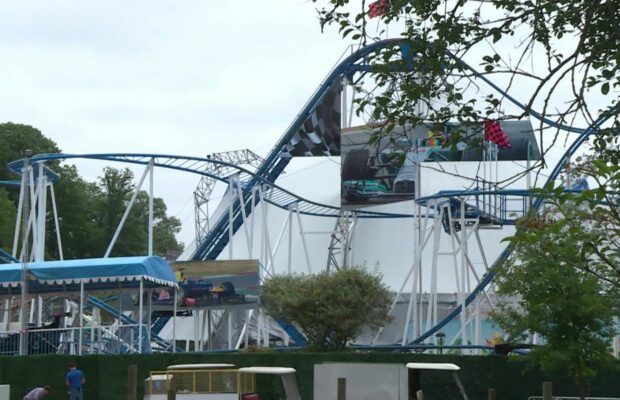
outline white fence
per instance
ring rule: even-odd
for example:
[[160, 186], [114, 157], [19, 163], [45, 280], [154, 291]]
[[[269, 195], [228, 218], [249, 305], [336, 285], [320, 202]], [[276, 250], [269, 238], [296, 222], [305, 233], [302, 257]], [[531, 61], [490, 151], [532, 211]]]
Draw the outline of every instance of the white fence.
[[146, 325], [142, 325], [142, 337], [139, 336], [139, 324], [125, 325], [93, 326], [80, 328], [75, 327], [52, 329], [42, 329], [30, 330], [24, 336], [18, 331], [0, 333], [0, 355], [13, 355], [20, 354], [20, 342], [23, 336], [28, 341], [27, 354], [67, 354], [71, 355], [88, 354], [120, 354], [146, 352], [151, 352], [151, 344], [148, 338], [149, 330]]

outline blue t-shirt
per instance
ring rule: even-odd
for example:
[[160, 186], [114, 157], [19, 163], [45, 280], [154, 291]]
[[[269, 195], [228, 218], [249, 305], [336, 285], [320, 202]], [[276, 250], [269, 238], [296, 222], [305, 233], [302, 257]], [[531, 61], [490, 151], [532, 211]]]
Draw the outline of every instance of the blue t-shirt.
[[66, 376], [66, 380], [69, 384], [69, 388], [74, 389], [79, 389], [82, 387], [82, 383], [84, 376], [82, 372], [78, 369], [74, 369], [69, 371]]

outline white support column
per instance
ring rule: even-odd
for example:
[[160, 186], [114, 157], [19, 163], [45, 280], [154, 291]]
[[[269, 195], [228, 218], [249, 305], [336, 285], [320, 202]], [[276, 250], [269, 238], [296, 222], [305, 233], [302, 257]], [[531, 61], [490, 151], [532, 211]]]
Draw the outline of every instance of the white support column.
[[[470, 274], [467, 274], [468, 278], [468, 285], [469, 281], [470, 275], [473, 275], [475, 279], [478, 284], [480, 283], [480, 277], [477, 272], [473, 263], [470, 258], [468, 253], [469, 253], [467, 248], [467, 253], [465, 256], [466, 262], [469, 269]], [[494, 308], [494, 303], [486, 291], [481, 291], [488, 303], [491, 308]], [[478, 225], [478, 221], [473, 225], [475, 225], [472, 231], [476, 233], [475, 237], [478, 238], [477, 233]], [[461, 247], [461, 241], [458, 237], [454, 237], [459, 246], [459, 250]], [[484, 251], [480, 243], [480, 251], [485, 262]], [[493, 292], [495, 291], [492, 285], [486, 290]], [[471, 293], [471, 288], [468, 286], [467, 293]], [[471, 233], [467, 235], [466, 242], [471, 235]]]
[[47, 180], [44, 169], [44, 164], [40, 163], [38, 166], [38, 188], [37, 190], [38, 194], [37, 229], [37, 245], [35, 253], [35, 261], [44, 261], [45, 245], [46, 214]]
[[343, 129], [348, 127], [347, 123], [348, 111], [347, 113], [348, 107], [347, 89], [348, 87], [348, 79], [344, 78], [340, 81], [342, 82], [341, 95], [341, 108], [342, 106], [341, 112], [342, 110], [341, 117], [341, 125]]
[[[414, 200], [413, 238], [413, 255], [414, 259], [413, 270], [413, 277], [405, 325], [403, 329], [403, 335], [401, 345], [405, 346], [408, 340], [409, 324], [412, 321], [414, 330], [414, 338], [420, 334], [420, 317], [418, 307], [418, 283], [421, 283], [421, 260], [422, 240], [421, 225], [420, 221], [421, 215], [421, 206]], [[415, 198], [420, 197], [420, 165], [416, 164]]]
[[239, 199], [240, 203], [240, 209], [242, 217], [244, 233], [246, 240], [247, 245], [248, 257], [251, 258], [252, 250], [252, 241], [249, 229], [248, 218], [246, 213], [243, 192], [241, 185], [241, 182], [236, 178], [234, 182], [237, 189], [237, 195]]
[[104, 258], [108, 258], [114, 246], [130, 212], [140, 191], [146, 177], [150, 169], [150, 164], [144, 171], [138, 184], [135, 189], [131, 199], [125, 211], [110, 243], [104, 255]]
[[[244, 340], [246, 336], [249, 329], [248, 319], [247, 318], [242, 328], [234, 348], [235, 350], [239, 350], [241, 346], [241, 344]], [[247, 314], [246, 312], [246, 318], [250, 315], [250, 311], [249, 310]], [[246, 344], [246, 348], [247, 350], [247, 346]]]
[[283, 223], [283, 224], [277, 237], [276, 242], [273, 249], [271, 250], [269, 263], [266, 268], [273, 276], [275, 273], [275, 268], [274, 261], [279, 248], [286, 229], [288, 223], [286, 219]]
[[258, 193], [258, 188], [254, 186], [251, 190], [251, 212], [250, 217], [251, 215], [251, 219], [250, 224], [251, 222], [250, 241], [251, 245], [250, 252], [250, 258], [254, 257], [253, 253], [254, 245], [255, 224], [256, 216], [255, 218], [256, 213], [255, 213], [257, 193]]
[[[27, 247], [22, 244], [22, 246], [19, 259], [23, 261], [25, 260], [30, 261], [34, 261], [34, 253], [36, 250], [38, 237], [35, 232], [37, 225], [36, 219], [37, 201], [38, 197], [35, 190], [33, 168], [27, 168], [29, 178], [27, 186], [28, 191], [26, 194], [29, 198], [25, 200], [28, 201], [29, 209], [23, 213], [28, 217], [25, 228], [21, 234], [29, 237], [32, 232], [32, 240], [31, 247], [28, 252]], [[22, 242], [24, 242], [24, 238], [22, 238]]]
[[288, 264], [287, 269], [288, 275], [292, 275], [292, 255], [293, 247], [292, 249], [293, 233], [293, 220], [292, 215], [293, 217], [292, 211], [293, 210], [289, 209], [287, 221], [288, 221]]
[[119, 301], [118, 314], [117, 316], [118, 320], [118, 324], [121, 325], [123, 324], [122, 320], [123, 312], [123, 294], [124, 292], [121, 285], [121, 283], [119, 280], [118, 289], [118, 297]]
[[270, 262], [273, 263], [273, 260], [270, 259], [272, 253], [271, 246], [267, 217], [267, 210], [268, 210], [266, 202], [264, 199], [264, 192], [261, 188], [259, 191], [261, 199], [262, 228], [262, 242], [264, 254], [263, 261], [263, 265], [266, 267]]
[[201, 320], [202, 315], [202, 311], [200, 310], [193, 310], [192, 313], [194, 322], [192, 326], [193, 327], [194, 339], [194, 351], [199, 351], [200, 347], [200, 332], [202, 325], [202, 318]]
[[78, 355], [82, 355], [83, 341], [84, 318], [84, 283], [82, 280], [80, 283], [80, 292], [79, 315], [78, 314], [79, 321], [79, 328], [80, 326], [79, 335], [79, 342]]
[[461, 325], [463, 328], [461, 331], [461, 345], [467, 345], [467, 335], [465, 327], [466, 318], [465, 295], [466, 297], [467, 267], [466, 259], [467, 253], [466, 235], [465, 214], [465, 198], [460, 198], [460, 218], [461, 230], [460, 234], [461, 238], [460, 249], [460, 253], [461, 279], [459, 291], [459, 303], [461, 306], [461, 311], [460, 315]]
[[139, 343], [138, 347], [138, 351], [141, 355], [142, 351], [142, 335], [143, 331], [142, 327], [143, 323], [143, 294], [144, 292], [143, 279], [144, 278], [140, 277], [139, 286], [139, 299], [138, 322], [138, 339]]
[[211, 339], [212, 325], [213, 324], [212, 319], [212, 313], [211, 309], [207, 309], [206, 314], [206, 339], [207, 349], [212, 349], [212, 343]]
[[53, 212], [55, 226], [59, 256], [60, 260], [64, 260], [63, 250], [62, 245], [60, 230], [58, 214], [57, 209], [54, 189], [51, 183], [49, 186], [52, 204], [52, 208]]
[[148, 256], [153, 256], [153, 225], [154, 213], [153, 209], [154, 193], [154, 160], [152, 157], [148, 164], [149, 174], [149, 197], [148, 220]]
[[[417, 283], [419, 275], [417, 260], [415, 260], [412, 268], [413, 276], [410, 295], [407, 312], [405, 323], [403, 330], [403, 335], [401, 343], [402, 347], [406, 345], [408, 340], [409, 327], [409, 323], [417, 324], [415, 320], [417, 315], [415, 311], [417, 307]], [[415, 325], [414, 327], [414, 334], [415, 332]]]
[[353, 249], [354, 249], [353, 243], [355, 238], [355, 234], [358, 220], [357, 214], [354, 210], [351, 214], [351, 223], [349, 226], [349, 231], [347, 237], [347, 244], [346, 251], [345, 255], [347, 256], [347, 264], [345, 264], [345, 267], [349, 267], [354, 265], [354, 253]]
[[36, 320], [37, 326], [42, 326], [42, 313], [43, 303], [43, 299], [41, 295], [38, 295], [34, 298], [36, 298], [36, 304], [37, 316]]
[[457, 295], [457, 303], [458, 301], [458, 293], [460, 289], [460, 284], [458, 264], [457, 253], [461, 249], [457, 244], [457, 233], [454, 227], [454, 221], [452, 217], [452, 208], [449, 204], [444, 207], [444, 212], [448, 214], [449, 227], [451, 252], [450, 253], [452, 260], [452, 266], [454, 267], [455, 283], [455, 288]]
[[229, 180], [228, 193], [229, 204], [228, 205], [229, 216], [228, 221], [228, 233], [229, 241], [228, 245], [229, 255], [229, 260], [233, 260], [233, 248], [234, 228], [233, 223], [234, 225], [234, 200], [235, 196], [234, 191], [234, 184], [232, 180]]
[[2, 330], [7, 331], [9, 326], [10, 320], [10, 294], [3, 302], [4, 307], [2, 313]]
[[257, 312], [257, 327], [256, 332], [257, 330], [256, 339], [256, 343], [257, 347], [262, 347], [263, 340], [262, 342], [263, 326], [264, 320], [262, 311], [259, 309]]
[[[482, 331], [481, 322], [481, 300], [480, 295], [477, 294], [475, 302], [475, 314], [474, 337], [474, 345], [481, 345], [482, 340], [482, 336], [481, 329]], [[480, 349], [477, 349], [475, 352], [476, 356], [480, 354]]]
[[489, 264], [486, 257], [486, 252], [485, 254], [484, 249], [479, 233], [479, 229], [475, 229], [474, 233], [476, 241], [478, 245], [478, 249], [481, 255], [482, 260], [485, 268], [485, 272], [489, 270]]
[[[439, 217], [434, 219], [432, 228], [433, 240], [433, 249], [431, 267], [431, 273], [430, 290], [427, 307], [426, 326], [426, 331], [437, 324], [437, 293], [438, 259], [440, 247], [441, 233], [441, 220], [443, 214], [441, 211]], [[436, 342], [433, 338], [432, 343]]]
[[245, 349], [248, 349], [249, 345], [249, 339], [250, 323], [254, 315], [254, 310], [252, 309], [250, 310], [249, 310], [247, 314], [247, 318], [245, 327], [244, 342]]
[[20, 257], [22, 263], [21, 278], [20, 315], [19, 313], [21, 330], [20, 337], [20, 355], [24, 355], [28, 354], [28, 331], [27, 314], [28, 292], [29, 281], [28, 277], [29, 275], [27, 251], [29, 244], [29, 231], [28, 226], [29, 220], [28, 216], [30, 212], [29, 208], [30, 196], [30, 182], [33, 182], [28, 178], [31, 176], [29, 162], [30, 153], [28, 150], [25, 154], [24, 165], [22, 171], [24, 178], [22, 182], [22, 187], [24, 195], [23, 200], [22, 221], [22, 257]]
[[310, 260], [310, 258], [306, 241], [301, 218], [299, 211], [298, 205], [295, 206], [295, 211], [297, 218], [298, 225], [299, 231], [301, 238], [305, 256], [307, 268], [309, 274], [312, 274], [312, 270]]
[[264, 347], [267, 348], [269, 347], [269, 343], [271, 323], [269, 315], [265, 314], [264, 315], [264, 321], [265, 319], [264, 328], [265, 329], [264, 336]]
[[17, 259], [17, 249], [19, 241], [21, 231], [20, 230], [23, 223], [22, 218], [23, 207], [24, 201], [24, 197], [27, 190], [30, 190], [26, 187], [28, 174], [24, 170], [22, 173], [21, 185], [18, 204], [17, 214], [16, 218], [14, 239], [12, 251], [12, 256]]
[[147, 324], [146, 329], [147, 327], [147, 335], [148, 339], [147, 343], [149, 344], [148, 353], [152, 350], [151, 341], [151, 337], [152, 315], [152, 289], [148, 289], [146, 293], [147, 293], [148, 297], [148, 307]]
[[178, 287], [174, 287], [173, 309], [173, 325], [172, 332], [173, 330], [172, 337], [172, 352], [175, 353], [176, 351], [176, 329], [177, 311], [178, 291]]

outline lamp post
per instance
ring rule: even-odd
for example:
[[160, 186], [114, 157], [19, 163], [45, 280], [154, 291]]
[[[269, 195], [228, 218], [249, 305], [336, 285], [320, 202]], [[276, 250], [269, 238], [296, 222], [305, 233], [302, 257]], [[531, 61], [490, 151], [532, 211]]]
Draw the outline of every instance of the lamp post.
[[22, 189], [23, 193], [22, 234], [22, 254], [21, 289], [20, 316], [21, 324], [20, 347], [20, 355], [26, 355], [28, 352], [28, 315], [27, 311], [28, 303], [28, 263], [30, 254], [28, 250], [29, 244], [29, 234], [28, 229], [30, 193], [30, 170], [29, 161], [32, 154], [31, 150], [24, 151], [24, 161], [22, 171]]

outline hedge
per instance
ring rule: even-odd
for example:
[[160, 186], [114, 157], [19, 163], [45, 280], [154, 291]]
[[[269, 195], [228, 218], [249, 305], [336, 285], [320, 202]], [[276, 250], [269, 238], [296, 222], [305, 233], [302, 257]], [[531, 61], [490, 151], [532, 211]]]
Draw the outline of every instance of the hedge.
[[[76, 357], [55, 355], [33, 356], [0, 356], [0, 384], [11, 384], [11, 400], [21, 400], [28, 390], [39, 385], [52, 385], [53, 391], [49, 399], [67, 399], [67, 394], [63, 384], [68, 361], [75, 361], [84, 372], [87, 380], [84, 398], [88, 400], [127, 399], [127, 372], [129, 364], [136, 364], [138, 368], [138, 399], [143, 399], [143, 383], [150, 371], [165, 369], [167, 365], [187, 363], [232, 363], [239, 367], [255, 365], [268, 366], [289, 366], [297, 369], [299, 384], [303, 400], [312, 400], [314, 364], [326, 362], [375, 363], [394, 363], [403, 365], [407, 362], [453, 362], [461, 367], [460, 376], [471, 400], [486, 399], [488, 388], [495, 388], [499, 400], [521, 400], [533, 395], [540, 395], [542, 381], [553, 381], [555, 394], [576, 396], [575, 384], [563, 374], [550, 376], [542, 374], [538, 370], [528, 368], [524, 359], [499, 356], [477, 356], [435, 355], [368, 352], [334, 353], [311, 353], [303, 351], [283, 352], [142, 354], [128, 355], [99, 355]], [[619, 367], [615, 364], [599, 371], [589, 388], [590, 396], [619, 396], [620, 390]], [[426, 399], [449, 399], [445, 388], [451, 378], [447, 377], [422, 382]], [[273, 379], [258, 380], [259, 391], [265, 394], [263, 398], [274, 397], [280, 388]]]

